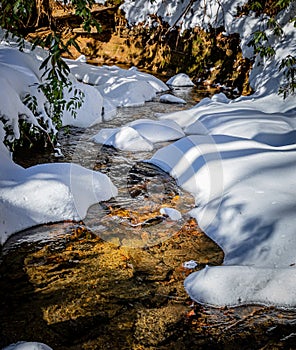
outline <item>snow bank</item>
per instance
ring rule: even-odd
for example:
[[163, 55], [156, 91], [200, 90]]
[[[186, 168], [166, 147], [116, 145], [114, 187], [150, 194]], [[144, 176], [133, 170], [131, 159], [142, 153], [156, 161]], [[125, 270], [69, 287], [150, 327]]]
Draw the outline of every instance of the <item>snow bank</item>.
[[163, 92], [168, 90], [168, 86], [157, 78], [149, 74], [141, 72], [135, 67], [126, 70], [116, 66], [90, 66], [84, 63], [79, 60], [77, 61], [68, 60], [71, 71], [79, 81], [94, 86], [104, 98], [104, 111], [108, 117], [114, 113], [116, 107], [125, 107], [142, 105], [147, 101], [149, 101], [156, 97], [157, 93]]
[[[19, 137], [19, 119], [24, 119], [41, 129], [39, 123], [40, 117], [47, 123], [48, 127], [47, 131], [56, 131], [45, 110], [47, 101], [42, 93], [38, 90], [37, 85], [41, 82], [39, 67], [46, 53], [42, 50], [23, 52], [2, 43], [0, 47], [0, 80], [1, 84], [0, 105], [0, 163], [1, 167], [0, 178], [0, 243], [3, 244], [10, 235], [26, 228], [40, 224], [65, 220], [78, 220], [84, 217], [89, 206], [102, 200], [108, 199], [117, 194], [115, 187], [105, 175], [88, 170], [73, 164], [44, 164], [25, 169], [15, 164], [3, 143], [5, 137], [11, 139]], [[75, 124], [79, 126], [88, 126], [101, 118], [102, 104], [102, 97], [96, 89], [74, 81], [74, 87], [80, 88], [86, 93], [86, 102], [78, 112], [77, 118], [74, 120], [65, 114], [64, 124]], [[26, 94], [36, 95], [38, 118], [24, 105], [23, 100]], [[8, 130], [10, 134], [4, 133], [4, 128]]]
[[66, 60], [74, 77], [83, 84], [76, 82], [74, 87], [77, 87], [85, 93], [86, 98], [81, 110], [79, 110], [77, 118], [73, 122], [73, 117], [66, 112], [64, 116], [64, 125], [69, 124], [77, 126], [86, 127], [101, 121], [103, 116], [104, 120], [109, 120], [115, 116], [117, 107], [123, 107], [140, 106], [156, 97], [158, 93], [163, 92], [168, 90], [168, 86], [157, 78], [149, 74], [141, 72], [135, 67], [126, 70], [116, 66], [93, 66], [83, 62], [83, 60], [79, 59], [77, 60]]
[[[56, 129], [46, 111], [47, 101], [42, 92], [37, 89], [42, 80], [39, 68], [47, 54], [43, 49], [30, 50], [29, 43], [23, 53], [17, 49], [15, 41], [0, 43], [0, 82], [2, 87], [0, 97], [0, 164], [1, 168], [0, 179], [0, 243], [3, 244], [11, 234], [39, 224], [67, 220], [79, 220], [85, 217], [88, 207], [93, 204], [117, 195], [117, 190], [106, 176], [100, 173], [91, 171], [74, 164], [44, 164], [25, 169], [15, 164], [3, 143], [5, 138], [11, 141], [20, 136], [19, 125], [19, 120], [23, 119], [36, 126], [44, 131], [56, 133]], [[123, 106], [139, 105], [155, 97], [156, 93], [168, 90], [167, 86], [158, 79], [148, 74], [142, 73], [134, 68], [127, 70], [115, 67], [96, 67], [85, 64], [80, 59], [76, 61], [68, 60], [72, 73], [71, 78], [73, 85], [73, 91], [79, 88], [85, 95], [85, 100], [81, 108], [77, 110], [77, 115], [75, 119], [69, 112], [65, 111], [62, 119], [63, 125], [72, 125], [80, 127], [87, 127], [102, 121], [102, 113], [107, 120], [116, 112], [116, 107]], [[135, 128], [130, 127], [119, 131], [115, 137], [116, 143], [119, 147], [145, 150], [153, 148], [152, 143], [141, 135]], [[36, 117], [24, 103], [24, 97], [29, 94], [36, 97], [37, 107]], [[47, 126], [47, 130], [42, 129], [39, 123], [41, 119]], [[65, 98], [70, 99], [72, 92], [65, 91]], [[173, 122], [165, 122], [161, 124], [168, 124]]]
[[[103, 119], [102, 114], [103, 114], [104, 100], [101, 94], [95, 89], [91, 86], [77, 82], [72, 82], [73, 90], [78, 89], [84, 93], [84, 101], [81, 108], [77, 110], [77, 115], [74, 119], [70, 112], [66, 110], [63, 114], [63, 119], [62, 121], [64, 126], [69, 125], [84, 128], [100, 123]], [[73, 93], [65, 92], [65, 98], [68, 99], [73, 96]]]
[[108, 129], [109, 128], [101, 129], [92, 139], [97, 143], [108, 145], [126, 151], [149, 151], [153, 150], [153, 144], [157, 142], [162, 142], [174, 140], [182, 138], [185, 134], [178, 124], [171, 120], [154, 121], [147, 119], [139, 119], [120, 128]]
[[[271, 94], [267, 96], [259, 98], [253, 98], [253, 96], [240, 98], [234, 101], [230, 100], [222, 93], [219, 94], [214, 95], [212, 99], [208, 98], [204, 99], [193, 108], [185, 111], [180, 111], [162, 116], [160, 120], [170, 120], [179, 124], [184, 130], [186, 134], [226, 134], [232, 136], [253, 138], [259, 141], [263, 139], [266, 133], [272, 134], [276, 131], [275, 138], [277, 134], [284, 133], [294, 130], [295, 126], [294, 112], [295, 104], [295, 99], [293, 95], [285, 100], [276, 94]], [[273, 144], [277, 141], [274, 138]]]
[[[102, 115], [106, 121], [115, 116], [117, 107], [137, 106], [155, 98], [157, 93], [167, 91], [167, 85], [152, 75], [138, 71], [135, 67], [124, 69], [115, 66], [109, 67], [105, 66], [101, 67], [92, 66], [85, 63], [81, 58], [77, 60], [66, 60], [71, 70], [70, 79], [73, 85], [72, 93], [65, 90], [65, 99], [72, 97], [75, 89], [79, 90], [84, 93], [85, 97], [81, 108], [77, 110], [77, 115], [74, 119], [69, 111], [64, 111], [62, 119], [63, 125], [71, 125], [79, 127], [87, 127], [102, 121]], [[47, 132], [56, 132], [55, 128], [46, 112], [47, 100], [37, 86], [42, 82], [41, 73], [38, 68], [47, 56], [47, 52], [39, 47], [32, 52], [29, 43], [22, 53], [17, 48], [15, 42], [12, 38], [9, 42], [0, 42], [0, 78], [2, 89], [0, 97], [0, 111], [1, 119], [12, 132], [11, 139], [19, 137], [18, 120], [24, 119], [42, 129], [39, 123], [41, 119], [48, 124]], [[28, 94], [37, 97], [37, 112], [38, 118], [31, 112], [23, 102], [24, 98]]]
[[173, 0], [168, 3], [161, 0], [149, 1], [151, 0], [125, 0], [123, 4], [120, 8], [125, 12], [125, 15], [131, 25], [143, 23], [149, 26], [153, 24], [153, 15], [156, 14], [171, 26], [179, 26], [182, 31], [199, 26], [207, 29], [210, 27], [219, 27], [232, 22], [237, 12], [237, 7], [242, 5], [248, 1], [246, 0], [225, 0], [221, 1], [213, 0], [202, 1], [204, 0], [193, 1], [187, 0], [183, 1]]
[[175, 87], [190, 87], [194, 86], [194, 84], [189, 77], [189, 76], [183, 73], [180, 73], [172, 77], [167, 81], [167, 85]]
[[[14, 47], [10, 47], [5, 43], [0, 43], [0, 71], [2, 91], [0, 97], [0, 112], [2, 119], [12, 132], [12, 138], [19, 138], [19, 132], [18, 123], [19, 119], [23, 119], [36, 126], [42, 129], [39, 123], [41, 119], [48, 124], [47, 132], [56, 132], [55, 128], [50, 118], [46, 112], [47, 101], [42, 92], [37, 87], [42, 81], [39, 69], [41, 63], [46, 56], [46, 52], [41, 50], [31, 51], [28, 49], [23, 52]], [[68, 111], [65, 111], [63, 118], [63, 125], [71, 125], [85, 127], [102, 120], [102, 115], [103, 99], [99, 92], [87, 85], [77, 82], [73, 77], [73, 90], [78, 89], [85, 93], [85, 102], [78, 111], [75, 120]], [[23, 102], [24, 98], [28, 94], [36, 97], [38, 118], [33, 114]], [[71, 96], [65, 89], [65, 99]]]
[[283, 307], [295, 307], [296, 293], [295, 287], [296, 279], [296, 269], [291, 267], [283, 268], [264, 268], [248, 266], [231, 266], [227, 267], [220, 266], [216, 267], [207, 267], [199, 272], [195, 272], [188, 276], [185, 282], [185, 287], [188, 293], [193, 296], [198, 296], [197, 301], [203, 304], [211, 305], [215, 306], [220, 305], [225, 305], [238, 306], [244, 304], [251, 304], [256, 303], [264, 305], [275, 305]]
[[1, 84], [0, 105], [0, 111], [1, 119], [10, 130], [11, 132], [11, 139], [18, 138], [20, 134], [18, 125], [19, 119], [24, 119], [34, 125], [38, 126], [39, 124], [38, 120], [23, 102], [24, 97], [28, 94], [35, 95], [37, 98], [37, 111], [44, 120], [49, 122], [49, 126], [53, 126], [45, 111], [45, 99], [42, 93], [40, 93], [36, 87], [40, 80], [38, 68], [41, 62], [30, 55], [4, 45], [0, 45], [0, 80]]
[[[296, 55], [295, 40], [296, 33], [293, 22], [289, 21], [296, 15], [296, 7], [294, 1], [276, 17], [283, 30], [283, 35], [279, 36], [273, 35], [273, 31], [267, 29], [268, 15], [255, 16], [255, 14], [246, 16], [237, 16], [237, 10], [245, 4], [248, 0], [224, 0], [220, 1], [214, 0], [199, 0], [193, 2], [189, 0], [182, 1], [174, 0], [169, 3], [158, 0], [153, 1], [147, 0], [125, 0], [121, 7], [124, 12], [127, 19], [131, 25], [142, 23], [149, 27], [157, 27], [158, 25], [155, 15], [159, 16], [163, 21], [168, 23], [172, 28], [176, 27], [180, 28], [181, 33], [185, 30], [199, 27], [204, 29], [224, 27], [226, 36], [233, 33], [239, 33], [241, 41], [240, 44], [244, 58], [245, 57], [253, 59], [255, 56], [252, 46], [248, 45], [255, 32], [259, 30], [266, 30], [268, 41], [271, 46], [275, 51], [275, 57], [271, 58], [263, 58], [257, 54], [250, 77], [250, 85], [255, 90], [257, 95], [266, 95], [278, 91], [280, 85], [285, 82], [284, 72], [278, 70], [281, 60], [287, 56], [287, 49], [291, 55]], [[176, 83], [179, 79], [182, 80], [182, 73], [168, 81], [167, 84]]]
[[[296, 7], [294, 2], [291, 2], [290, 6], [279, 14], [276, 18], [280, 24], [283, 31], [282, 35], [278, 37], [273, 35], [271, 30], [266, 30], [269, 43], [275, 52], [275, 56], [271, 58], [261, 58], [259, 54], [256, 56], [249, 79], [251, 87], [255, 90], [255, 96], [266, 95], [273, 93], [278, 93], [279, 87], [286, 83], [286, 78], [284, 74], [284, 70], [278, 70], [282, 60], [289, 55], [296, 56], [296, 34], [294, 26], [290, 19], [296, 16]], [[240, 44], [244, 58], [245, 57], [253, 59], [254, 55], [253, 49], [248, 44], [253, 35], [253, 33], [259, 30], [263, 30], [267, 28], [268, 17], [264, 16], [258, 17], [243, 16], [234, 20], [232, 23], [228, 23], [227, 29], [228, 33], [240, 33], [241, 42]]]
[[225, 254], [224, 266], [217, 268], [211, 267], [189, 276], [185, 281], [185, 287], [191, 297], [199, 302], [215, 305], [236, 305], [244, 303], [257, 303], [296, 307], [296, 271], [293, 267], [296, 262], [295, 254], [296, 196], [296, 122], [295, 111], [296, 103], [294, 95], [285, 100], [275, 94], [253, 100], [252, 96], [232, 102], [221, 94], [211, 99], [206, 99], [193, 109], [170, 114], [162, 117], [180, 123], [188, 136], [158, 151], [150, 161], [167, 171], [177, 180], [178, 184], [195, 196], [196, 206], [191, 212], [207, 235], [221, 246]]
[[1, 215], [0, 226], [0, 243], [3, 244], [11, 234], [39, 224], [69, 220], [79, 220], [84, 218], [89, 207], [93, 204], [108, 199], [117, 195], [117, 190], [106, 175], [86, 169], [78, 165], [69, 163], [45, 164], [35, 166], [25, 169], [17, 165], [12, 161], [6, 148], [0, 139], [0, 151], [1, 155], [0, 162], [1, 166], [0, 181], [0, 211]]

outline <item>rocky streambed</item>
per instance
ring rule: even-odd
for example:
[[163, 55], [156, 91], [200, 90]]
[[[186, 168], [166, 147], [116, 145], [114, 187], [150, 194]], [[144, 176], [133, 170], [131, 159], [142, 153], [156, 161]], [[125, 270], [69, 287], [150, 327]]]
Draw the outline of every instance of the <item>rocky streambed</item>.
[[[54, 349], [189, 349], [294, 349], [295, 333], [295, 313], [291, 311], [279, 310], [270, 307], [248, 306], [237, 308], [212, 308], [193, 303], [184, 291], [183, 280], [192, 271], [206, 266], [222, 264], [223, 252], [199, 230], [195, 221], [189, 219], [169, 238], [153, 246], [137, 248], [119, 245], [105, 241], [90, 231], [81, 223], [63, 223], [39, 227], [15, 236], [4, 248], [2, 252], [0, 271], [0, 318], [1, 322], [0, 347], [20, 340], [44, 342]], [[193, 269], [184, 268], [184, 262], [195, 260], [198, 265]]]
[[186, 338], [190, 321], [190, 314], [194, 309], [183, 287], [183, 280], [191, 270], [183, 267], [184, 262], [195, 259], [200, 269], [206, 264], [221, 264], [223, 257], [223, 252], [201, 232], [193, 220], [189, 220], [169, 239], [152, 247], [140, 248], [121, 246], [104, 241], [95, 235], [82, 224], [64, 223], [32, 230], [29, 235], [40, 235], [40, 230], [47, 230], [46, 234], [56, 238], [43, 242], [20, 242], [4, 249], [1, 266], [1, 346], [21, 339], [45, 342], [55, 349], [128, 349], [164, 347], [172, 349], [177, 341], [181, 345]]

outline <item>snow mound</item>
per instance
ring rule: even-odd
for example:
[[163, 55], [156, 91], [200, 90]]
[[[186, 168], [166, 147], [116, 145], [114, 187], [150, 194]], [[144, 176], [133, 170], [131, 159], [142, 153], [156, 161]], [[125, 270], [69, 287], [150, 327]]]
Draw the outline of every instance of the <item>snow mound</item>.
[[186, 102], [185, 100], [170, 94], [165, 94], [160, 97], [159, 101], [163, 103], [180, 104], [186, 104]]
[[79, 220], [84, 218], [89, 207], [93, 204], [110, 198], [117, 195], [117, 190], [106, 175], [86, 169], [78, 165], [67, 163], [60, 163], [44, 164], [35, 166], [25, 169], [13, 163], [4, 145], [0, 142], [1, 161], [0, 192], [0, 210], [1, 214], [0, 229], [0, 243], [3, 244], [12, 234], [27, 228], [41, 224], [66, 220]]
[[45, 112], [44, 105], [46, 100], [42, 93], [38, 90], [36, 86], [40, 82], [38, 69], [40, 62], [30, 55], [12, 48], [0, 45], [0, 80], [1, 84], [0, 105], [0, 114], [5, 125], [11, 129], [11, 138], [19, 138], [20, 134], [19, 127], [19, 119], [24, 119], [34, 125], [38, 126], [39, 124], [38, 120], [23, 102], [24, 97], [27, 95], [35, 95], [37, 99], [37, 104], [36, 108], [38, 113], [41, 116], [51, 125], [51, 121]]
[[149, 151], [153, 150], [153, 143], [174, 140], [176, 140], [186, 135], [184, 133], [177, 123], [171, 120], [155, 121], [147, 119], [140, 119], [133, 122], [129, 123], [122, 127], [113, 129], [107, 128], [100, 130], [93, 138], [94, 142], [104, 145], [112, 146], [118, 149], [126, 151]]
[[14, 344], [12, 344], [4, 348], [3, 350], [52, 350], [52, 348], [51, 348], [45, 344], [41, 343], [33, 342], [18, 342]]
[[171, 120], [163, 120], [155, 121], [148, 119], [139, 119], [135, 121], [128, 124], [131, 127], [136, 130], [144, 137], [153, 143], [162, 142], [180, 139], [185, 135], [182, 129], [177, 123]]
[[[80, 90], [84, 95], [83, 103], [80, 109], [77, 110], [77, 114], [74, 119], [69, 111], [65, 110], [63, 114], [63, 118], [62, 121], [64, 126], [71, 125], [77, 127], [86, 128], [99, 123], [103, 120], [102, 116], [104, 103], [104, 100], [101, 94], [95, 89], [91, 86], [77, 82], [72, 83], [73, 90], [76, 89]], [[73, 96], [73, 93], [68, 93], [66, 90], [65, 94], [65, 98], [68, 99]]]
[[194, 86], [194, 84], [189, 77], [189, 76], [184, 73], [180, 73], [172, 77], [167, 81], [167, 85], [175, 87], [190, 87]]
[[[80, 127], [88, 127], [102, 121], [102, 115], [106, 121], [115, 116], [117, 107], [124, 106], [138, 106], [155, 98], [157, 93], [167, 91], [168, 87], [163, 82], [149, 74], [138, 71], [135, 67], [128, 69], [122, 69], [118, 67], [97, 67], [84, 63], [85, 57], [81, 56], [78, 60], [66, 60], [70, 68], [71, 73], [69, 78], [72, 82], [72, 92], [65, 88], [64, 95], [66, 100], [74, 96], [75, 90], [80, 91], [84, 94], [84, 102], [74, 118], [69, 111], [65, 110], [62, 117], [62, 124]], [[0, 113], [5, 125], [12, 130], [11, 140], [19, 137], [18, 120], [23, 119], [42, 129], [39, 123], [40, 118], [47, 126], [47, 132], [56, 132], [55, 128], [50, 117], [46, 112], [48, 103], [44, 95], [37, 86], [42, 82], [42, 72], [38, 69], [47, 56], [47, 51], [38, 48], [31, 52], [30, 45], [22, 53], [15, 47], [9, 47], [7, 43], [0, 42], [0, 72], [2, 91], [0, 98]], [[28, 95], [35, 96], [37, 104], [36, 118], [24, 103], [24, 98]], [[15, 45], [15, 42], [11, 39], [10, 45]]]
[[109, 100], [118, 107], [125, 107], [138, 106], [143, 105], [146, 101], [150, 101], [156, 97], [156, 92], [154, 88], [147, 82], [142, 80], [138, 81], [134, 79], [119, 78], [117, 82], [113, 82], [111, 86], [105, 85], [101, 87], [99, 85], [97, 88], [104, 97], [104, 98]]
[[108, 146], [112, 146], [115, 148], [125, 151], [149, 151], [153, 150], [153, 146], [148, 140], [141, 136], [139, 132], [129, 126], [125, 126], [121, 128], [109, 129], [104, 129], [100, 130], [98, 134], [93, 137], [94, 142], [104, 145]]
[[[0, 71], [2, 91], [0, 97], [0, 113], [8, 127], [11, 126], [13, 133], [13, 137], [19, 138], [19, 132], [18, 123], [19, 119], [23, 119], [30, 123], [43, 129], [39, 124], [38, 120], [23, 102], [26, 95], [36, 96], [37, 108], [36, 115], [48, 124], [47, 132], [56, 131], [52, 121], [46, 112], [47, 101], [43, 93], [38, 89], [38, 85], [42, 82], [41, 73], [39, 69], [44, 56], [46, 58], [46, 52], [41, 50], [21, 52], [16, 48], [8, 47], [2, 44], [0, 46]], [[66, 88], [64, 92], [66, 100], [72, 96], [75, 89], [81, 90], [85, 95], [85, 102], [79, 110], [78, 108], [76, 118], [73, 118], [69, 111], [65, 111], [62, 120], [63, 125], [72, 125], [80, 127], [87, 127], [90, 125], [101, 121], [103, 99], [99, 92], [91, 86], [87, 86], [78, 82], [70, 76], [73, 82], [73, 88], [70, 94]]]
[[[248, 304], [252, 304], [255, 300], [257, 304], [268, 305], [279, 305], [283, 307], [288, 307], [295, 306], [296, 294], [296, 269], [291, 267], [278, 269], [270, 268], [257, 268], [250, 266], [219, 266], [211, 268], [207, 267], [201, 271], [195, 272], [188, 276], [185, 281], [185, 288], [188, 294], [194, 296], [198, 296], [198, 302], [214, 306], [219, 305], [236, 306]], [[233, 285], [237, 286], [233, 291]]]

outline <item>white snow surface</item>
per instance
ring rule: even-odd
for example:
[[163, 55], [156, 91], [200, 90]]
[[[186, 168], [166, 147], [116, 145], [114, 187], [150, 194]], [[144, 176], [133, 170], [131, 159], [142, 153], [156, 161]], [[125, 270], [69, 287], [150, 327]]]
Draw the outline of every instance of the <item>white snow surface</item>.
[[140, 106], [156, 97], [157, 93], [163, 92], [169, 89], [167, 85], [157, 78], [149, 74], [139, 71], [136, 67], [132, 67], [129, 69], [125, 69], [115, 66], [90, 66], [79, 59], [75, 61], [66, 60], [72, 72], [76, 78], [84, 83], [93, 85], [103, 98], [104, 118], [108, 119], [116, 114], [116, 107]]
[[[6, 121], [7, 125], [11, 125], [15, 139], [19, 137], [18, 120], [23, 119], [27, 120], [40, 128], [39, 119], [41, 118], [49, 123], [48, 131], [54, 130], [51, 120], [46, 112], [46, 108], [47, 102], [43, 93], [39, 91], [38, 86], [42, 81], [39, 69], [41, 63], [46, 56], [46, 52], [41, 50], [35, 50], [32, 52], [28, 47], [25, 52], [21, 52], [16, 48], [5, 43], [0, 43], [0, 79], [2, 88], [0, 98], [0, 113]], [[91, 87], [77, 81], [72, 76], [73, 86], [73, 92], [76, 87], [85, 93], [85, 102], [80, 110], [79, 108], [75, 120], [68, 111], [65, 111], [62, 121], [64, 125], [72, 125], [82, 127], [86, 127], [94, 123], [100, 122], [102, 118], [103, 99], [99, 92]], [[39, 117], [35, 117], [31, 111], [27, 108], [23, 102], [24, 97], [28, 94], [36, 96], [37, 100], [37, 110]], [[71, 97], [67, 90], [65, 91], [65, 98]]]
[[206, 99], [194, 108], [183, 112], [174, 113], [161, 117], [179, 122], [188, 136], [160, 150], [152, 157], [151, 162], [166, 170], [177, 180], [178, 184], [195, 196], [196, 206], [191, 212], [207, 235], [220, 245], [225, 254], [224, 265], [218, 268], [211, 267], [189, 276], [185, 281], [185, 287], [190, 296], [198, 302], [219, 306], [252, 303], [269, 304], [290, 307], [296, 307], [296, 271], [293, 267], [296, 261], [295, 249], [296, 245], [295, 227], [296, 223], [296, 143], [296, 103], [294, 95], [284, 100], [275, 94], [255, 99], [245, 98], [232, 102], [220, 94], [211, 99]]
[[[92, 171], [75, 164], [67, 163], [56, 163], [38, 165], [25, 169], [17, 165], [12, 160], [0, 137], [0, 152], [1, 156], [0, 161], [1, 168], [0, 177], [0, 243], [3, 244], [11, 234], [39, 224], [68, 220], [79, 220], [84, 218], [89, 207], [93, 204], [110, 198], [117, 195], [117, 190], [106, 175]], [[4, 134], [0, 122], [0, 136]]]
[[[77, 110], [77, 115], [74, 119], [69, 111], [65, 111], [62, 119], [63, 125], [71, 125], [79, 127], [88, 127], [92, 125], [111, 118], [115, 116], [117, 107], [139, 106], [155, 98], [157, 93], [169, 90], [168, 86], [157, 78], [149, 74], [138, 71], [135, 67], [124, 69], [114, 66], [110, 67], [106, 66], [98, 67], [89, 65], [85, 63], [82, 56], [75, 60], [66, 60], [71, 70], [70, 78], [73, 86], [72, 92], [65, 91], [66, 100], [72, 96], [75, 89], [82, 91], [85, 96], [84, 102], [81, 108]], [[42, 81], [42, 74], [39, 70], [40, 65], [47, 56], [47, 51], [38, 48], [31, 52], [31, 47], [28, 43], [23, 53], [16, 48], [15, 38], [0, 42], [0, 81], [2, 87], [0, 97], [0, 113], [6, 124], [10, 126], [13, 132], [12, 138], [19, 138], [18, 119], [24, 119], [41, 128], [38, 119], [42, 119], [48, 123], [48, 131], [56, 130], [46, 112], [47, 102], [42, 92], [38, 90], [38, 86]], [[38, 117], [37, 119], [22, 101], [27, 94], [37, 96], [37, 107]], [[4, 35], [0, 27], [0, 37]]]
[[172, 77], [166, 82], [167, 84], [168, 85], [174, 87], [191, 87], [195, 85], [192, 81], [189, 76], [184, 73], [180, 73]]
[[151, 0], [125, 0], [125, 1], [121, 8], [125, 13], [125, 15], [131, 25], [142, 23], [148, 26], [157, 25], [153, 15], [158, 15], [163, 21], [168, 22], [171, 28], [177, 26], [181, 27], [181, 31], [199, 26], [206, 29], [212, 27], [227, 26], [233, 19], [237, 12], [237, 7], [242, 5], [248, 1], [246, 0], [221, 0], [223, 1], [211, 0], [204, 1], [202, 0], [194, 1], [186, 0], [182, 1], [178, 0], [172, 0], [168, 3], [161, 0], [149, 1]]
[[182, 214], [177, 210], [173, 208], [168, 207], [164, 207], [160, 209], [160, 213], [169, 217], [169, 219], [173, 221], [177, 221], [182, 219]]
[[186, 101], [183, 99], [173, 95], [169, 94], [163, 94], [162, 96], [161, 94], [159, 101], [163, 103], [180, 104], [186, 104]]
[[41, 343], [33, 342], [17, 342], [19, 343], [12, 344], [4, 348], [3, 350], [52, 350], [52, 348], [51, 348], [45, 344]]
[[92, 139], [97, 143], [112, 146], [118, 149], [126, 151], [150, 151], [154, 148], [153, 144], [157, 142], [164, 142], [179, 139], [185, 136], [185, 134], [180, 126], [174, 120], [165, 120], [155, 121], [148, 119], [140, 119], [119, 128], [110, 129], [110, 128], [101, 129]]
[[112, 146], [115, 148], [126, 151], [149, 151], [153, 150], [153, 145], [148, 140], [141, 136], [141, 134], [136, 130], [129, 126], [122, 126], [124, 127], [112, 129], [110, 128], [101, 129], [98, 134], [93, 137], [93, 140], [97, 143], [104, 145]]

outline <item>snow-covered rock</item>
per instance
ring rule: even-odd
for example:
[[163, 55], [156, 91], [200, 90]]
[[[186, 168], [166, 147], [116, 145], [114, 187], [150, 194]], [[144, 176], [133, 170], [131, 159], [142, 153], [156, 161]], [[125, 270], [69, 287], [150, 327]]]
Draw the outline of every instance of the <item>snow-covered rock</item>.
[[173, 208], [165, 207], [164, 207], [160, 209], [160, 213], [167, 216], [173, 221], [177, 221], [182, 219], [182, 214], [177, 210]]
[[185, 100], [173, 95], [169, 94], [165, 94], [160, 97], [159, 101], [163, 103], [180, 104], [186, 104], [186, 102]]
[[171, 120], [155, 121], [148, 119], [139, 119], [120, 128], [111, 129], [107, 128], [100, 130], [93, 138], [94, 142], [105, 145], [112, 146], [118, 149], [126, 151], [149, 151], [153, 150], [153, 144], [157, 142], [161, 142], [175, 140], [181, 138], [186, 135], [184, 133], [178, 124]]
[[167, 85], [174, 87], [193, 87], [194, 85], [194, 84], [189, 77], [189, 76], [184, 73], [180, 73], [172, 77], [167, 81]]
[[144, 137], [148, 140], [153, 143], [160, 142], [170, 141], [179, 139], [185, 136], [185, 135], [181, 127], [175, 122], [171, 120], [159, 120], [155, 121], [148, 119], [139, 119], [135, 121], [128, 124], [131, 127], [136, 130]]
[[149, 151], [153, 150], [153, 146], [148, 140], [141, 136], [139, 132], [129, 126], [125, 126], [121, 128], [109, 129], [104, 129], [100, 130], [98, 134], [93, 137], [94, 142], [104, 145], [108, 146], [112, 146], [115, 148], [126, 151]]
[[0, 243], [3, 244], [11, 234], [36, 225], [66, 220], [79, 220], [84, 218], [89, 207], [93, 204], [110, 198], [117, 195], [117, 190], [107, 176], [98, 172], [92, 171], [75, 164], [67, 163], [56, 163], [38, 165], [25, 169], [13, 162], [9, 153], [3, 143], [4, 132], [0, 121], [0, 135], [3, 139], [0, 139], [0, 163], [1, 167], [0, 178]]
[[54, 350], [45, 344], [36, 342], [18, 342], [14, 344], [12, 344], [4, 348], [3, 350]]

